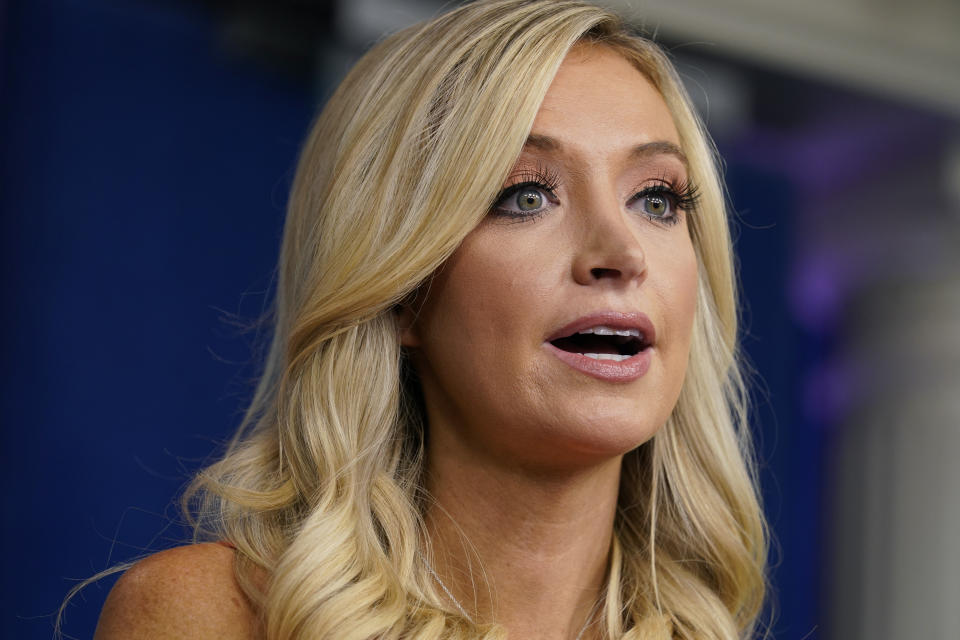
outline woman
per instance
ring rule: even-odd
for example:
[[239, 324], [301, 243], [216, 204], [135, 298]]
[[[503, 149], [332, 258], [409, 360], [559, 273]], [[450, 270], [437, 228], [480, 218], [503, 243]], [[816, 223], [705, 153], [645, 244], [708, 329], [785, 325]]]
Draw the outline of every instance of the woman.
[[223, 459], [199, 474], [184, 501], [197, 514], [197, 540], [220, 540], [162, 552], [136, 565], [118, 581], [103, 611], [97, 637], [436, 638], [734, 638], [751, 635], [764, 594], [765, 532], [747, 448], [742, 384], [737, 365], [735, 292], [723, 198], [709, 145], [669, 62], [651, 42], [629, 36], [614, 16], [581, 2], [498, 0], [468, 5], [383, 40], [354, 67], [317, 120], [301, 155], [285, 228], [271, 350], [250, 411]]

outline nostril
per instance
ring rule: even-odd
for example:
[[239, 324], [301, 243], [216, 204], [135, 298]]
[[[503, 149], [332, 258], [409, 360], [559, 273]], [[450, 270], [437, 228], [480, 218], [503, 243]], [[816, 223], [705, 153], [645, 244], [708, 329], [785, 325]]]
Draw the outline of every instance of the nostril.
[[590, 272], [592, 276], [596, 279], [609, 278], [616, 278], [620, 277], [621, 273], [618, 269], [604, 268], [592, 268]]

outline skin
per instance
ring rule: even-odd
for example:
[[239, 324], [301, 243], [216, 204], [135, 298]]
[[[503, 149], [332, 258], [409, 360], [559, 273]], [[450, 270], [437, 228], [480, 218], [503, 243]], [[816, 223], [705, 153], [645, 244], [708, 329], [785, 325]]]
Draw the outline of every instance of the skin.
[[155, 554], [141, 561], [121, 576], [107, 598], [94, 636], [94, 640], [161, 640], [213, 638], [229, 638], [233, 640], [255, 640], [263, 637], [255, 610], [234, 578], [234, 551], [218, 544], [206, 543], [175, 548]]
[[[669, 111], [654, 87], [625, 60], [605, 49], [576, 47], [562, 64], [532, 127], [538, 143], [525, 147], [511, 180], [544, 166], [561, 180], [541, 216], [525, 222], [493, 214], [472, 232], [432, 282], [426, 297], [401, 313], [403, 342], [411, 352], [424, 388], [428, 416], [427, 487], [435, 500], [426, 513], [437, 573], [475, 620], [502, 623], [513, 638], [576, 638], [601, 593], [612, 534], [622, 455], [650, 439], [669, 417], [684, 379], [695, 306], [698, 267], [684, 218], [671, 227], [643, 216], [634, 194], [659, 179], [684, 182], [684, 161], [671, 153], [630, 155], [637, 144], [680, 142]], [[233, 577], [234, 551], [220, 545], [205, 544], [178, 548], [149, 557], [124, 574], [107, 598], [95, 639], [262, 638], [257, 615]], [[543, 344], [548, 335], [578, 317], [600, 310], [639, 311], [648, 315], [657, 331], [648, 372], [636, 381], [615, 383], [592, 378], [557, 359]], [[600, 637], [595, 624], [582, 637]]]
[[[680, 142], [667, 105], [647, 79], [619, 55], [603, 48], [580, 46], [565, 58], [532, 127], [531, 137], [505, 186], [524, 181], [539, 168], [560, 179], [556, 190], [542, 198], [542, 215], [522, 221], [493, 213], [471, 233], [434, 279], [418, 308], [405, 310], [403, 342], [411, 351], [423, 386], [428, 416], [428, 488], [437, 501], [427, 514], [439, 575], [476, 619], [504, 623], [513, 638], [576, 638], [601, 590], [611, 540], [622, 455], [650, 439], [667, 419], [679, 395], [686, 370], [697, 290], [697, 262], [683, 211], [675, 225], [645, 217], [635, 194], [660, 179], [679, 185], [687, 179], [683, 158], [664, 150]], [[657, 330], [649, 370], [637, 380], [616, 383], [591, 377], [561, 361], [545, 345], [546, 338], [578, 317], [602, 310], [646, 313]], [[489, 588], [474, 589], [477, 562], [482, 565]], [[500, 205], [517, 209], [516, 196]], [[648, 145], [643, 155], [630, 153], [640, 145]]]

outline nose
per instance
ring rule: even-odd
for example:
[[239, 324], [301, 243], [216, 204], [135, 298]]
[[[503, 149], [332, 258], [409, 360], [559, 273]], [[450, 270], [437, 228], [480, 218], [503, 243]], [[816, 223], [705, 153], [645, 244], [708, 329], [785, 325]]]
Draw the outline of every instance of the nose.
[[580, 239], [573, 262], [573, 278], [580, 285], [595, 285], [599, 284], [622, 285], [642, 282], [647, 272], [646, 256], [638, 236], [638, 230], [626, 219], [623, 211], [615, 201], [601, 208], [593, 208], [581, 217]]

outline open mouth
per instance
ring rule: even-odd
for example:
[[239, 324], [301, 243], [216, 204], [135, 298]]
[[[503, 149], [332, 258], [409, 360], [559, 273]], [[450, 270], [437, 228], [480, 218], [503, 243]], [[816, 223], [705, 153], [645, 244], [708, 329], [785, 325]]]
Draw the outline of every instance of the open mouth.
[[599, 360], [623, 361], [638, 354], [651, 346], [642, 332], [637, 329], [615, 329], [604, 326], [595, 326], [578, 331], [570, 335], [558, 338], [550, 341], [556, 348], [567, 352], [580, 354]]

